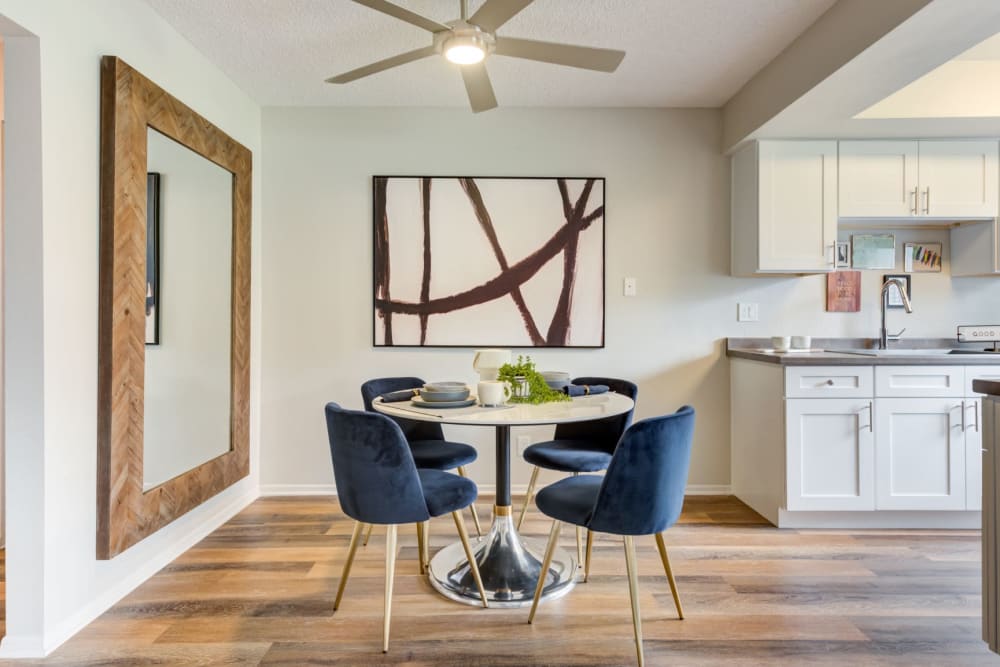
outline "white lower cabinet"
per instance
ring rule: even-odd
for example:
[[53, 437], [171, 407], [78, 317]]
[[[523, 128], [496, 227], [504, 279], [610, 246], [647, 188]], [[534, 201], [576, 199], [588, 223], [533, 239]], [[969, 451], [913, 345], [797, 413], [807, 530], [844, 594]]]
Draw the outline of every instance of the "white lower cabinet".
[[964, 401], [953, 398], [879, 398], [875, 404], [875, 435], [877, 443], [876, 466], [876, 509], [897, 510], [960, 510], [966, 508], [966, 442], [963, 427]]
[[873, 402], [869, 399], [788, 399], [786, 403], [787, 485], [787, 509], [806, 511], [843, 510], [873, 510], [875, 506], [875, 474], [873, 423]]
[[966, 509], [973, 510], [982, 510], [982, 453], [983, 449], [982, 416], [983, 401], [978, 397], [965, 400], [966, 420], [964, 427], [965, 434], [966, 468]]

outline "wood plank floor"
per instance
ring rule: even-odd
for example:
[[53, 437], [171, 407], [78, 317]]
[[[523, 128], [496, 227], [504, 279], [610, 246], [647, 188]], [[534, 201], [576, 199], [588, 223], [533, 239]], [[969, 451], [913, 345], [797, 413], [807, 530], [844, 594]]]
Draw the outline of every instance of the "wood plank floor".
[[[380, 652], [385, 537], [376, 533], [368, 547], [360, 549], [341, 609], [334, 616], [331, 607], [352, 526], [331, 498], [268, 498], [259, 500], [128, 596], [44, 661], [5, 662], [0, 664], [91, 665], [453, 665], [634, 665], [631, 621], [621, 541], [605, 535], [596, 538], [591, 582], [577, 586], [567, 597], [543, 605], [533, 626], [526, 625], [527, 609], [484, 610], [449, 602], [435, 593], [417, 570], [415, 529], [401, 529], [389, 655]], [[778, 531], [731, 497], [691, 497], [680, 523], [665, 534], [688, 619], [678, 621], [652, 537], [637, 539], [646, 659], [649, 665], [932, 665], [937, 666], [1000, 665], [980, 640], [979, 534], [975, 531]], [[432, 521], [432, 550], [455, 541], [454, 524], [446, 517]], [[525, 533], [545, 537], [551, 524], [534, 510], [525, 523]], [[489, 498], [479, 500], [480, 517], [489, 516]], [[573, 548], [572, 531], [564, 531], [563, 545]]]

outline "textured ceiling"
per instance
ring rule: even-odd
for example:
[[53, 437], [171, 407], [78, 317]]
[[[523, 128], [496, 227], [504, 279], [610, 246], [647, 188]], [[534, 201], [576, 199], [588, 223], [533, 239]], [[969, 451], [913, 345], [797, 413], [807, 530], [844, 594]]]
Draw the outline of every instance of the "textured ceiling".
[[[720, 107], [750, 78], [832, 5], [834, 0], [536, 0], [497, 32], [503, 35], [626, 50], [627, 54], [616, 74], [605, 74], [498, 56], [489, 57], [487, 65], [500, 106], [547, 107]], [[347, 0], [145, 0], [260, 104], [267, 106], [468, 106], [458, 67], [437, 55], [344, 85], [324, 84], [325, 78], [395, 54], [431, 44], [430, 33]], [[458, 18], [459, 0], [395, 0], [398, 4], [441, 22]], [[470, 15], [482, 2], [470, 0]]]

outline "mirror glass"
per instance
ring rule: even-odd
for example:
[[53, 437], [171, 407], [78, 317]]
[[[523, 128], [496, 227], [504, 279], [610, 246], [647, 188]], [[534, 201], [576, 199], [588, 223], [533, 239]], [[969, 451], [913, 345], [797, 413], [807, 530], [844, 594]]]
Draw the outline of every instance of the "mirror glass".
[[154, 129], [147, 128], [147, 318], [144, 385], [143, 484], [144, 492], [230, 450], [231, 444], [231, 298], [233, 198], [233, 174]]

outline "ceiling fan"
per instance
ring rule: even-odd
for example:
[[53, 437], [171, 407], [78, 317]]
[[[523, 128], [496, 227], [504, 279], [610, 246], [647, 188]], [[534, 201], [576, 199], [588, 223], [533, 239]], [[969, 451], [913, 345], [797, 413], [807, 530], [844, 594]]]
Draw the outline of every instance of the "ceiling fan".
[[398, 66], [437, 54], [460, 66], [472, 110], [477, 113], [497, 107], [496, 98], [483, 60], [491, 54], [520, 58], [603, 72], [615, 72], [625, 55], [624, 51], [497, 36], [496, 31], [534, 0], [487, 0], [472, 16], [468, 16], [468, 0], [460, 0], [460, 19], [441, 23], [384, 0], [353, 0], [358, 3], [424, 29], [432, 33], [433, 40], [430, 46], [403, 53], [327, 79], [327, 83], [344, 84]]

